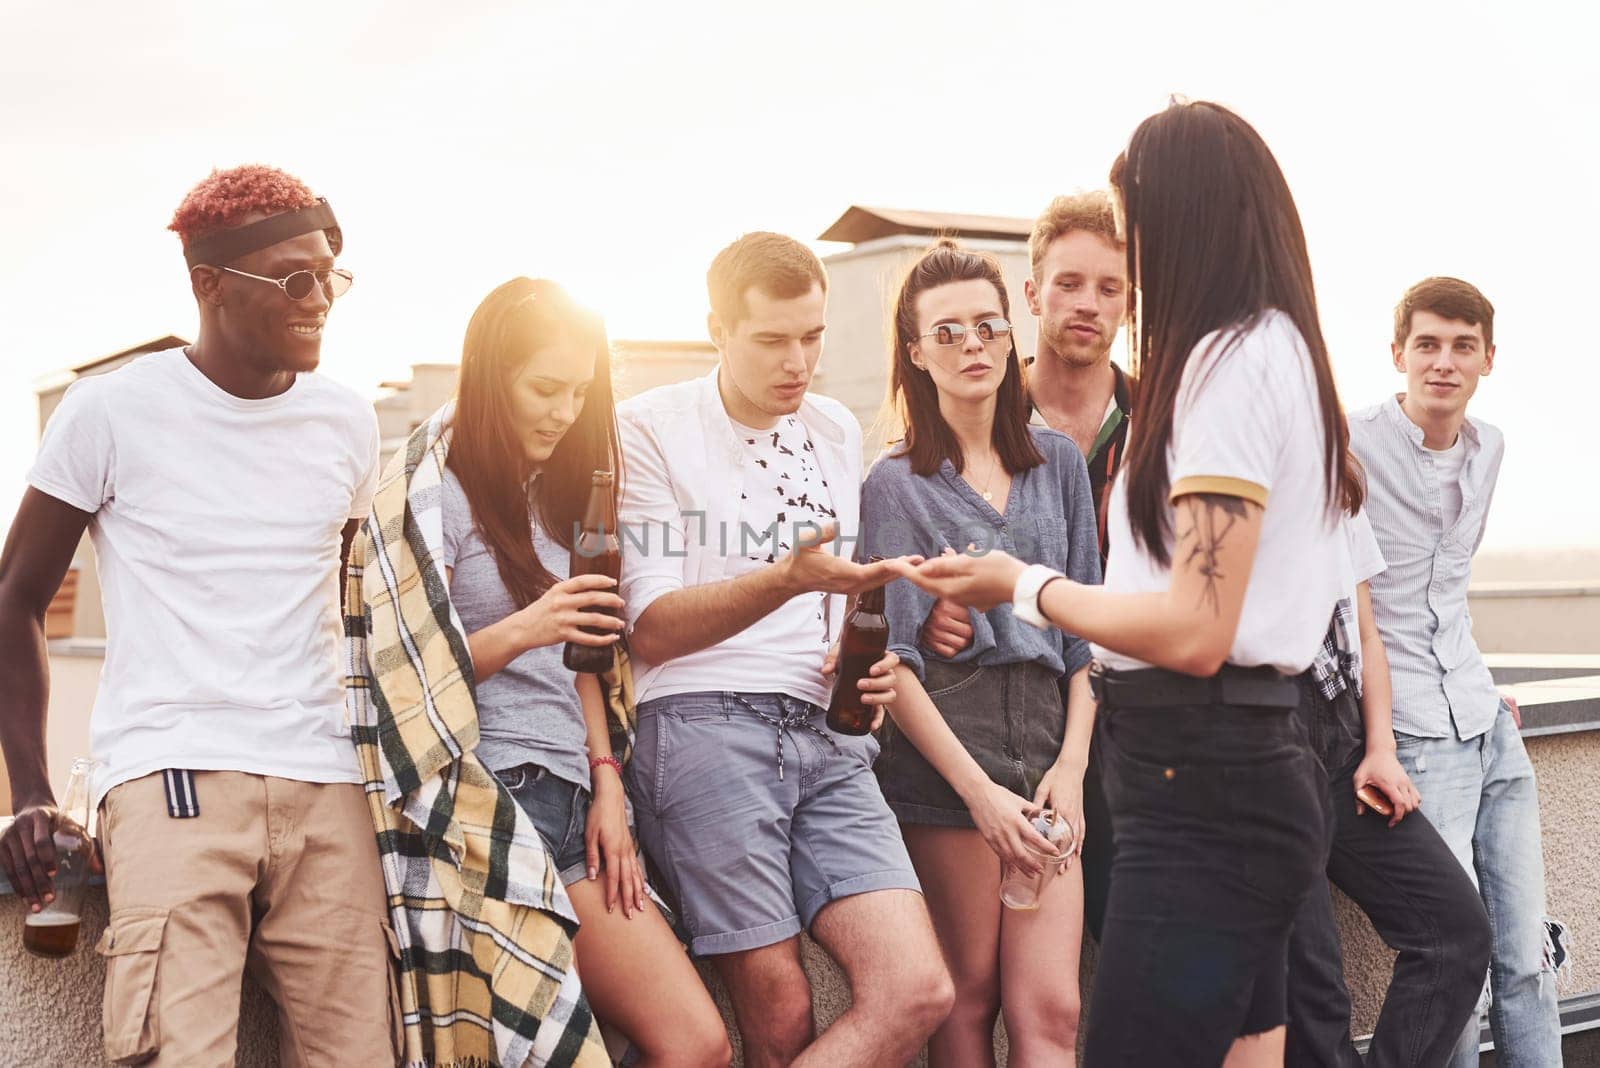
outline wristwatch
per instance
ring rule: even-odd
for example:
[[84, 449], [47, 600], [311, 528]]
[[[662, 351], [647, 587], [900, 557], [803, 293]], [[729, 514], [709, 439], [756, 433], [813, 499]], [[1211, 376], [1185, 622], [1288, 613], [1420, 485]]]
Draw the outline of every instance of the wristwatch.
[[1039, 609], [1039, 596], [1045, 586], [1054, 579], [1066, 578], [1063, 574], [1045, 565], [1035, 564], [1025, 568], [1019, 577], [1014, 588], [1012, 604], [1015, 617], [1040, 629], [1052, 626]]

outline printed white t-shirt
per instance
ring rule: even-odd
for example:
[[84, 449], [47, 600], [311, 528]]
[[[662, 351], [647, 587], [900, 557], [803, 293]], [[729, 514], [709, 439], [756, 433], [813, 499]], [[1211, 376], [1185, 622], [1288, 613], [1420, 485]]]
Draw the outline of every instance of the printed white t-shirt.
[[[1270, 665], [1291, 676], [1307, 669], [1327, 630], [1349, 558], [1335, 510], [1329, 507], [1323, 455], [1323, 424], [1309, 351], [1290, 317], [1269, 309], [1245, 332], [1216, 332], [1200, 340], [1185, 369], [1175, 405], [1168, 459], [1171, 501], [1186, 494], [1205, 493], [1242, 498], [1264, 507], [1260, 534], [1239, 623], [1227, 662], [1242, 667]], [[1110, 549], [1105, 588], [1123, 593], [1158, 592], [1170, 588], [1170, 568], [1160, 567], [1134, 541], [1128, 517], [1125, 469], [1112, 492], [1108, 522]], [[1149, 664], [1095, 645], [1095, 656], [1110, 668], [1146, 668]], [[1171, 515], [1173, 530], [1183, 520]]]
[[102, 764], [95, 776], [95, 804], [113, 786], [161, 769], [228, 770], [314, 782], [360, 782], [344, 709], [339, 560], [342, 529], [349, 519], [366, 516], [377, 480], [378, 430], [372, 407], [351, 390], [317, 374], [303, 374], [280, 396], [256, 400], [236, 398], [205, 377], [179, 348], [138, 358], [125, 368], [74, 383], [49, 421], [29, 481], [37, 490], [89, 513], [107, 629], [105, 661], [90, 724], [90, 755]]
[[[828, 649], [827, 596], [819, 593], [805, 593], [793, 597], [749, 627], [715, 645], [661, 664], [651, 682], [650, 697], [696, 691], [777, 692], [819, 705], [828, 704], [831, 686], [818, 670]], [[823, 479], [812, 444], [799, 417], [781, 416], [774, 427], [761, 430], [729, 420], [744, 449], [738, 529], [717, 533], [725, 540], [726, 580], [762, 569], [792, 552], [795, 539], [810, 524], [820, 527], [836, 519], [831, 489]]]

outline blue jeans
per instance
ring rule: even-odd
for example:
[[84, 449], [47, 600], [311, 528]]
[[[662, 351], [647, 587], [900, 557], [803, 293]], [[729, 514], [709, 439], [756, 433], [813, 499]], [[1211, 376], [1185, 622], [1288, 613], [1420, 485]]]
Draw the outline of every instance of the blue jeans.
[[[1562, 1062], [1555, 977], [1545, 961], [1545, 886], [1537, 792], [1532, 766], [1508, 708], [1502, 703], [1494, 724], [1485, 734], [1463, 741], [1452, 738], [1425, 738], [1397, 733], [1398, 758], [1423, 798], [1423, 811], [1479, 888], [1492, 928], [1489, 1018], [1495, 1040], [1497, 1063], [1504, 1068], [1559, 1068]], [[1456, 1047], [1451, 1064], [1459, 1068], [1474, 1068], [1478, 1063], [1478, 1022], [1475, 1015]]]

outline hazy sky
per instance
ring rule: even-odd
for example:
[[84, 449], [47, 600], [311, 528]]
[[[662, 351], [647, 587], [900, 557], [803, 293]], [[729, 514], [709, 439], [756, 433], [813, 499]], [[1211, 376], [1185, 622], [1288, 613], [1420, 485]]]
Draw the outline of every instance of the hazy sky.
[[1233, 105], [1262, 131], [1287, 173], [1308, 230], [1324, 322], [1345, 403], [1362, 406], [1399, 387], [1388, 358], [1391, 307], [1406, 285], [1430, 273], [1456, 274], [1478, 283], [1498, 307], [1499, 366], [1480, 391], [1473, 410], [1506, 430], [1509, 446], [1486, 542], [1490, 547], [1600, 545], [1600, 498], [1593, 429], [1600, 416], [1600, 349], [1587, 325], [1600, 285], [1600, 131], [1596, 15], [1575, 4], [999, 3], [613, 4], [429, 5], [356, 1], [251, 5], [247, 18], [218, 3], [75, 4], [0, 2], [0, 325], [0, 516], [20, 494], [37, 434], [32, 385], [49, 371], [168, 332], [193, 336], [195, 316], [176, 237], [163, 228], [184, 192], [213, 167], [265, 161], [297, 173], [337, 208], [356, 285], [329, 320], [323, 370], [366, 392], [418, 361], [455, 360], [468, 314], [490, 288], [516, 273], [552, 276], [606, 314], [614, 337], [700, 337], [708, 258], [737, 233], [761, 227], [812, 239], [851, 203], [1031, 216], [1055, 193], [1098, 184], [1136, 123], [1177, 92]]

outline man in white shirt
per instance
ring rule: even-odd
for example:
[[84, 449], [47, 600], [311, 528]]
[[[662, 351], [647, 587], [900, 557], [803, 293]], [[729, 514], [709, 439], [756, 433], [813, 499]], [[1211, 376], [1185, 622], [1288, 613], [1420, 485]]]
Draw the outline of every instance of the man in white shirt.
[[[619, 517], [624, 555], [622, 587], [639, 698], [637, 739], [628, 774], [641, 839], [675, 893], [694, 954], [711, 957], [731, 994], [748, 1065], [903, 1064], [951, 1009], [953, 991], [897, 825], [871, 773], [877, 741], [835, 734], [824, 723], [835, 644], [849, 596], [890, 579], [885, 564], [855, 564], [838, 547], [857, 536], [861, 458], [860, 425], [841, 403], [807, 393], [822, 348], [827, 277], [813, 253], [787, 236], [753, 232], [722, 250], [708, 271], [709, 331], [720, 355], [717, 369], [701, 379], [654, 389], [617, 407], [624, 476]], [[815, 1038], [810, 990], [801, 966], [798, 934], [807, 929], [847, 972], [853, 1006]], [[891, 654], [875, 665], [863, 700], [881, 706], [893, 701]]]
[[[1423, 811], [1480, 888], [1493, 929], [1490, 1018], [1500, 1065], [1545, 1067], [1561, 1064], [1559, 1017], [1553, 969], [1555, 926], [1545, 917], [1544, 875], [1536, 783], [1513, 706], [1502, 700], [1472, 636], [1467, 600], [1471, 557], [1481, 543], [1504, 449], [1499, 430], [1466, 414], [1478, 384], [1494, 368], [1493, 307], [1477, 288], [1458, 279], [1435, 276], [1410, 288], [1397, 306], [1392, 353], [1395, 369], [1405, 375], [1405, 392], [1350, 416], [1350, 447], [1367, 472], [1366, 510], [1388, 567], [1370, 580], [1373, 610], [1389, 660], [1393, 689], [1393, 718], [1399, 760], [1422, 797]], [[1478, 1063], [1478, 1023], [1475, 1015], [1456, 1048], [1453, 1063], [1461, 1068]]]
[[104, 1052], [112, 1062], [175, 1065], [233, 1063], [242, 972], [248, 965], [279, 1005], [285, 1064], [393, 1065], [396, 1054], [386, 910], [378, 857], [344, 713], [338, 592], [342, 558], [369, 505], [376, 480], [377, 426], [370, 404], [315, 371], [326, 315], [352, 278], [333, 264], [343, 240], [330, 208], [294, 176], [252, 165], [214, 173], [189, 192], [170, 224], [182, 240], [201, 325], [194, 345], [141, 357], [126, 367], [74, 383], [49, 422], [0, 563], [0, 729], [17, 818], [0, 839], [5, 871], [34, 910], [52, 899], [54, 800], [45, 770], [44, 733], [48, 666], [40, 619], [86, 528], [95, 544], [108, 633], [104, 668], [89, 727], [111, 918], [98, 949], [107, 959]]

